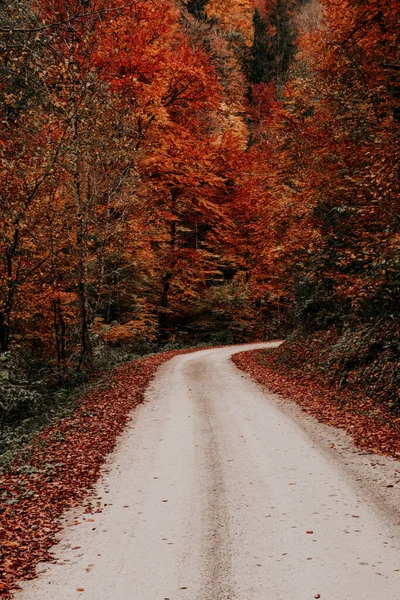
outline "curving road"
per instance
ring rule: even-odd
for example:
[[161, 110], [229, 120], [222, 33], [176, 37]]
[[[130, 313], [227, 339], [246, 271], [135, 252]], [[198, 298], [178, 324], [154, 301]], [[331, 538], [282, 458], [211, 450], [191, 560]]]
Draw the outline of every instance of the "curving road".
[[276, 397], [267, 393], [236, 369], [228, 359], [233, 352], [267, 345], [213, 349], [177, 356], [162, 367], [147, 394], [147, 402], [139, 407], [107, 466], [94, 496], [102, 503], [102, 512], [94, 515], [83, 514], [83, 510], [68, 515], [64, 534], [55, 550], [57, 563], [44, 566], [40, 578], [24, 584], [24, 591], [16, 595], [17, 600], [66, 600], [81, 597], [87, 600], [308, 600], [398, 600], [400, 596], [400, 511], [381, 511], [365, 489], [365, 478], [356, 463], [350, 468], [329, 449], [332, 430], [285, 408]]

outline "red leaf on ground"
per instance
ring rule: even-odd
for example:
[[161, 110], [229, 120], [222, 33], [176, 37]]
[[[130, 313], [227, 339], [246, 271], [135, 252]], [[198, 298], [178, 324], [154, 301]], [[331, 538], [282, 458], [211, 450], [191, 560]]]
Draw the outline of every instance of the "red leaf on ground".
[[284, 400], [294, 401], [305, 411], [326, 424], [343, 429], [351, 435], [356, 445], [373, 453], [400, 457], [400, 418], [389, 412], [387, 408], [375, 400], [367, 397], [361, 389], [357, 392], [344, 390], [325, 381], [322, 377], [308, 376], [301, 371], [293, 370], [285, 370], [281, 364], [278, 373], [273, 367], [273, 358], [268, 359], [263, 350], [241, 352], [231, 357], [234, 364], [249, 375], [260, 384], [265, 386], [273, 392], [279, 393]]
[[[50, 425], [29, 444], [15, 461], [12, 470], [1, 477], [0, 482], [7, 502], [0, 516], [0, 543], [2, 550], [0, 569], [0, 598], [12, 598], [12, 590], [17, 589], [17, 580], [35, 577], [35, 564], [44, 560], [52, 560], [49, 550], [55, 542], [55, 534], [60, 530], [59, 517], [67, 508], [80, 504], [97, 479], [102, 465], [106, 457], [114, 448], [118, 437], [123, 431], [132, 411], [143, 399], [145, 390], [160, 365], [181, 352], [165, 353], [135, 361], [122, 366], [107, 374], [107, 386], [99, 385], [83, 399], [74, 414]], [[99, 506], [90, 506], [88, 512], [95, 512]], [[93, 523], [94, 518], [85, 520]]]

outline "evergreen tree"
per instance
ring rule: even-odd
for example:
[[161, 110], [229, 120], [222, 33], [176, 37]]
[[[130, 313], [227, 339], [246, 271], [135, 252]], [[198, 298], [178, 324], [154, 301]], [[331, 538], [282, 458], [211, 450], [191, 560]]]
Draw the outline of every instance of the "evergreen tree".
[[200, 20], [205, 20], [206, 18], [205, 8], [208, 3], [209, 0], [190, 0], [187, 4], [187, 8], [189, 12], [190, 13], [196, 18]]
[[255, 9], [253, 20], [254, 26], [254, 39], [252, 47], [249, 69], [249, 81], [254, 84], [275, 82], [277, 86], [281, 85], [284, 81], [296, 49], [296, 40], [297, 34], [292, 15], [295, 4], [292, 0], [277, 0], [269, 10], [265, 11], [264, 17], [258, 9]]

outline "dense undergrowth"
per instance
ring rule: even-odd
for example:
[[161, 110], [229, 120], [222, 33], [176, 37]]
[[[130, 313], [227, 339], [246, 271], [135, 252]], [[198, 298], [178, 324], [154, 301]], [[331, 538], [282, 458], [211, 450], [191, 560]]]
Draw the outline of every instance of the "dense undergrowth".
[[47, 425], [71, 414], [80, 404], [85, 396], [100, 385], [107, 378], [110, 371], [116, 367], [154, 355], [160, 352], [168, 352], [231, 342], [227, 337], [215, 336], [207, 340], [203, 339], [195, 340], [180, 339], [163, 344], [152, 343], [137, 345], [129, 344], [107, 345], [98, 341], [94, 353], [96, 370], [89, 377], [81, 372], [71, 369], [61, 381], [55, 376], [50, 365], [43, 361], [41, 365], [27, 361], [23, 362], [19, 356], [11, 352], [0, 355], [0, 474], [9, 467], [16, 453], [22, 448]]
[[305, 334], [304, 329], [295, 331], [279, 348], [240, 353], [233, 357], [233, 362], [267, 388], [298, 404], [307, 412], [326, 424], [346, 430], [357, 445], [369, 451], [400, 457], [400, 404], [399, 389], [400, 379], [399, 330], [394, 320], [388, 324], [388, 320], [368, 325], [348, 326], [341, 329], [333, 329]]
[[362, 394], [396, 414], [400, 414], [400, 332], [397, 322], [384, 320], [370, 325], [354, 326], [348, 325], [340, 331], [336, 329], [315, 332], [307, 335], [301, 330], [293, 334], [283, 346], [266, 356], [266, 362], [272, 368], [282, 369], [288, 374], [312, 377], [338, 390]]

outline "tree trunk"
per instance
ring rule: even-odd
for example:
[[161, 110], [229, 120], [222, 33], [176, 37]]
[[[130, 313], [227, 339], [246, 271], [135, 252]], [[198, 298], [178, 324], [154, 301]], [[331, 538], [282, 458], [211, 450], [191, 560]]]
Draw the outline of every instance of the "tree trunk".
[[158, 317], [158, 334], [160, 342], [164, 342], [168, 341], [169, 335], [168, 331], [169, 321], [168, 309], [169, 301], [169, 292], [172, 276], [173, 275], [169, 272], [163, 277], [162, 284], [162, 291], [160, 307]]
[[73, 41], [70, 39], [70, 59], [69, 63], [70, 71], [70, 99], [72, 114], [71, 124], [72, 129], [73, 182], [75, 201], [77, 222], [76, 241], [78, 253], [77, 276], [78, 285], [77, 290], [80, 312], [80, 337], [81, 349], [78, 370], [83, 369], [85, 373], [94, 370], [93, 354], [89, 331], [89, 318], [87, 284], [87, 263], [86, 250], [87, 228], [87, 211], [84, 210], [82, 199], [80, 164], [80, 152], [79, 125], [78, 105], [75, 94], [75, 63]]
[[169, 305], [169, 294], [172, 278], [172, 267], [175, 261], [175, 257], [174, 255], [176, 243], [176, 223], [174, 220], [171, 225], [171, 238], [170, 242], [171, 250], [171, 258], [170, 269], [167, 271], [162, 280], [162, 289], [160, 307], [158, 315], [158, 336], [160, 341], [164, 342], [168, 341], [169, 335], [168, 331], [170, 322], [168, 311]]
[[56, 298], [53, 302], [54, 330], [56, 340], [57, 360], [57, 366], [58, 376], [60, 384], [64, 381], [66, 373], [66, 329], [63, 315], [61, 302], [59, 298]]

